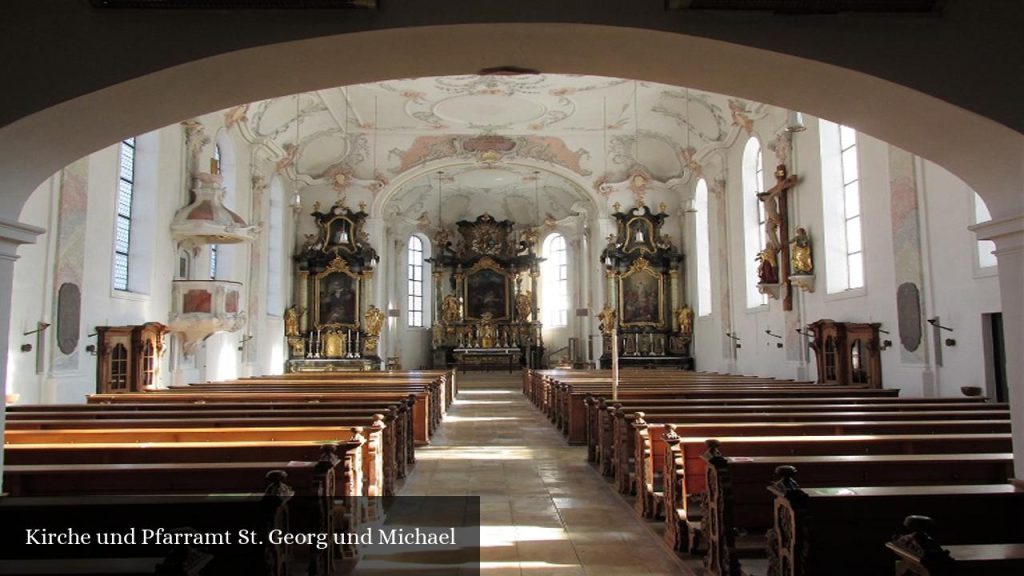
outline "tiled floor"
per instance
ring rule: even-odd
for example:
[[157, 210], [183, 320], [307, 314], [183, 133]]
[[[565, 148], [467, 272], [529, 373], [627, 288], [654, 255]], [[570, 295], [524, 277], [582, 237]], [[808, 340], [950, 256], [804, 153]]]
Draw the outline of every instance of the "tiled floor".
[[637, 517], [625, 500], [586, 462], [585, 448], [568, 445], [557, 429], [522, 396], [519, 375], [459, 374], [459, 397], [430, 446], [417, 449], [417, 465], [400, 490], [402, 495], [480, 495], [482, 524], [481, 575], [605, 575], [692, 574], [647, 525]]

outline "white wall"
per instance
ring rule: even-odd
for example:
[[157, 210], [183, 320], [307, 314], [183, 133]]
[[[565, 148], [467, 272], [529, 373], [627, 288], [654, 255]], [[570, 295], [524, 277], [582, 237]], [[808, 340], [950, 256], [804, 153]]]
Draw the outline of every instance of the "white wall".
[[[920, 158], [913, 159], [912, 173], [916, 186], [923, 272], [921, 291], [924, 318], [940, 316], [942, 323], [956, 330], [943, 336], [957, 339], [955, 347], [942, 346], [942, 366], [937, 366], [931, 328], [925, 325], [921, 349], [912, 356], [901, 352], [896, 301], [898, 266], [904, 266], [896, 257], [893, 226], [894, 212], [904, 207], [893, 207], [890, 156], [904, 153], [863, 134], [858, 135], [865, 269], [865, 288], [829, 295], [825, 288], [825, 260], [821, 182], [822, 177], [818, 122], [808, 118], [806, 131], [795, 134], [793, 170], [802, 180], [790, 195], [790, 231], [798, 225], [806, 227], [814, 240], [816, 287], [814, 294], [794, 290], [793, 312], [783, 312], [781, 300], [770, 300], [767, 306], [747, 308], [744, 283], [749, 281], [744, 251], [740, 164], [745, 134], [727, 150], [724, 171], [710, 162], [704, 168], [709, 180], [726, 176], [726, 214], [720, 214], [714, 193], [709, 195], [712, 251], [713, 314], [697, 319], [694, 349], [698, 370], [814, 379], [816, 371], [812, 354], [807, 362], [804, 344], [794, 329], [822, 318], [853, 322], [879, 322], [894, 346], [882, 352], [883, 386], [899, 388], [909, 395], [959, 395], [960, 385], [985, 385], [982, 314], [1000, 311], [996, 268], [978, 269], [974, 234], [966, 228], [973, 223], [973, 191], [947, 171]], [[773, 139], [781, 123], [770, 116], [754, 123], [763, 143]], [[722, 335], [731, 331], [742, 339], [734, 364], [730, 359], [731, 349]], [[765, 174], [769, 181], [777, 158], [765, 147]], [[766, 335], [766, 329], [783, 336], [782, 341]], [[732, 279], [728, 297], [720, 288]], [[695, 278], [690, 280], [690, 294], [696, 294]], [[724, 252], [728, 259], [714, 257]]]

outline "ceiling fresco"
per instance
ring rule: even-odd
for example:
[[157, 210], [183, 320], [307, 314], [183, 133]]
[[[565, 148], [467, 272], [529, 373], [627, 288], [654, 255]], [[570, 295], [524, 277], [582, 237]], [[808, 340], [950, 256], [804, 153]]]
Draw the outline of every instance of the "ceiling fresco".
[[702, 163], [714, 151], [729, 146], [739, 134], [751, 132], [754, 122], [775, 110], [762, 104], [690, 89], [642, 81], [580, 75], [538, 74], [491, 74], [403, 79], [326, 89], [246, 104], [224, 111], [226, 125], [238, 125], [248, 137], [277, 151], [276, 169], [319, 200], [327, 201], [333, 193], [370, 200], [386, 190], [382, 215], [418, 220], [420, 227], [475, 217], [483, 212], [525, 224], [558, 221], [588, 210], [618, 191], [627, 191], [640, 201], [649, 190], [666, 192], [700, 174]]

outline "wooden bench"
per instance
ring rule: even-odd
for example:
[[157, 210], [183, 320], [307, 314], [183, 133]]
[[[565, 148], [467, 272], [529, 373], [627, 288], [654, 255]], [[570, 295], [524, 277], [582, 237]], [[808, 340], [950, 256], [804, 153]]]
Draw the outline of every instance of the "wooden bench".
[[[306, 411], [295, 416], [276, 416], [286, 412], [272, 410], [273, 417], [262, 416], [263, 412], [253, 411], [248, 414], [238, 412], [173, 410], [175, 411], [111, 412], [86, 411], [89, 418], [72, 419], [78, 412], [66, 411], [49, 414], [41, 411], [19, 413], [17, 418], [7, 422], [7, 431], [40, 430], [65, 430], [155, 428], [290, 428], [299, 423], [307, 427], [323, 427], [360, 428], [371, 431], [367, 439], [373, 443], [375, 431], [380, 431], [383, 475], [383, 495], [390, 496], [395, 494], [397, 480], [405, 477], [412, 446], [402, 435], [405, 426], [391, 414], [366, 416], [349, 416], [349, 411]], [[177, 417], [164, 417], [173, 414]]]
[[373, 427], [295, 427], [191, 428], [187, 427], [169, 428], [71, 429], [49, 430], [10, 430], [5, 433], [5, 448], [21, 444], [54, 445], [58, 444], [65, 445], [91, 444], [106, 445], [119, 443], [128, 444], [169, 444], [253, 442], [270, 442], [305, 441], [321, 445], [327, 443], [356, 443], [360, 446], [359, 465], [357, 478], [361, 490], [352, 496], [383, 497], [383, 451], [382, 440], [383, 424], [378, 421]]
[[904, 520], [904, 533], [895, 537], [885, 546], [897, 556], [895, 576], [998, 576], [1024, 573], [1024, 543], [1002, 543], [966, 545], [943, 545], [932, 535], [936, 532], [934, 520], [926, 516], [912, 515]]
[[1012, 450], [1010, 434], [974, 434], [970, 435], [948, 434], [864, 436], [847, 435], [839, 436], [766, 436], [702, 438], [684, 438], [675, 433], [674, 427], [670, 426], [664, 441], [662, 486], [666, 512], [666, 540], [675, 550], [695, 552], [704, 547], [701, 529], [701, 503], [707, 491], [707, 463], [703, 457], [708, 448], [725, 450], [729, 455], [746, 457], [785, 456], [800, 457], [834, 455], [894, 455], [968, 453], [1005, 453]]
[[[727, 407], [711, 413], [705, 412], [701, 407], [669, 413], [655, 413], [637, 412], [629, 415], [622, 409], [611, 411], [606, 415], [604, 426], [599, 432], [596, 446], [589, 450], [601, 455], [601, 468], [604, 473], [618, 477], [619, 463], [634, 456], [636, 419], [641, 416], [649, 424], [674, 423], [716, 423], [729, 424], [737, 422], [797, 422], [828, 421], [845, 422], [868, 421], [874, 422], [920, 420], [959, 420], [1009, 422], [1010, 415], [1007, 409], [984, 411], [980, 410], [892, 411], [868, 410], [838, 410], [825, 399], [820, 403], [773, 407], [750, 411], [736, 407]], [[632, 469], [621, 469], [625, 474]]]
[[380, 392], [376, 393], [340, 392], [291, 392], [285, 393], [261, 392], [160, 393], [156, 392], [99, 395], [98, 394], [86, 396], [90, 404], [112, 405], [121, 404], [149, 404], [153, 405], [178, 403], [187, 405], [196, 404], [229, 404], [233, 406], [251, 406], [258, 403], [262, 409], [268, 409], [268, 405], [281, 405], [288, 408], [294, 408], [300, 405], [315, 405], [319, 407], [330, 404], [344, 405], [350, 401], [373, 401], [396, 402], [404, 398], [413, 398], [413, 434], [416, 446], [429, 444], [429, 437], [433, 426], [426, 402], [429, 396], [427, 393], [411, 394]]
[[[4, 566], [17, 573], [40, 563], [47, 565], [52, 573], [76, 574], [75, 563], [91, 557], [94, 566], [131, 564], [130, 559], [141, 558], [143, 563], [158, 557], [163, 565], [159, 573], [188, 574], [202, 568], [206, 574], [266, 574], [272, 576], [285, 576], [291, 572], [288, 546], [272, 543], [266, 536], [271, 529], [287, 530], [288, 507], [290, 487], [274, 481], [264, 493], [226, 495], [204, 494], [192, 496], [129, 496], [0, 498], [0, 515], [5, 519], [0, 525], [0, 537], [5, 544], [0, 555]], [[162, 529], [169, 533], [196, 532], [203, 534], [236, 534], [241, 530], [253, 530], [264, 544], [260, 546], [214, 546], [210, 554], [201, 551], [202, 546], [175, 546], [169, 555], [167, 544], [131, 545], [26, 545], [26, 528], [47, 529], [52, 533], [64, 531], [73, 526], [76, 534], [125, 533], [134, 527], [137, 531]]]
[[764, 488], [782, 466], [795, 466], [800, 472], [801, 483], [804, 487], [933, 485], [1007, 483], [1012, 475], [1013, 453], [921, 454], [899, 455], [762, 456], [758, 457], [740, 456], [725, 457], [716, 443], [702, 456], [707, 465], [706, 496], [703, 500], [704, 508], [701, 512], [701, 539], [707, 541], [706, 567], [715, 575], [742, 576], [737, 534], [745, 533], [756, 539], [756, 545], [744, 551], [764, 556], [764, 534], [772, 525], [772, 501]]
[[[674, 431], [678, 436], [707, 438], [722, 435], [731, 436], [868, 435], [961, 434], [1010, 433], [1010, 421], [960, 420], [953, 418], [945, 420], [864, 421], [774, 422], [706, 423], [674, 424]], [[664, 500], [655, 474], [663, 470], [664, 438], [667, 429], [665, 424], [649, 423], [639, 416], [634, 423], [634, 461], [631, 466], [627, 454], [617, 454], [617, 486], [621, 492], [628, 493], [632, 490], [637, 493], [636, 507], [641, 516], [648, 518], [659, 517]]]
[[[181, 495], [243, 493], [261, 485], [267, 486], [284, 483], [294, 491], [295, 497], [290, 503], [288, 528], [294, 532], [332, 533], [337, 527], [351, 529], [353, 525], [343, 506], [336, 510], [333, 495], [335, 491], [334, 462], [325, 460], [316, 462], [256, 462], [152, 464], [65, 464], [6, 466], [4, 470], [4, 487], [10, 497], [98, 496], [172, 494]], [[305, 553], [310, 570], [333, 565], [335, 555], [310, 545]], [[337, 550], [338, 557], [355, 557], [354, 547], [344, 547]]]
[[893, 570], [893, 559], [885, 545], [908, 514], [926, 515], [935, 519], [937, 528], [934, 537], [942, 541], [961, 544], [1020, 543], [1024, 537], [1024, 493], [1009, 484], [983, 485], [872, 487], [800, 488], [792, 476], [788, 474], [768, 487], [774, 497], [773, 527], [768, 536], [769, 565], [793, 576], [829, 575], [846, 576], [887, 573]]

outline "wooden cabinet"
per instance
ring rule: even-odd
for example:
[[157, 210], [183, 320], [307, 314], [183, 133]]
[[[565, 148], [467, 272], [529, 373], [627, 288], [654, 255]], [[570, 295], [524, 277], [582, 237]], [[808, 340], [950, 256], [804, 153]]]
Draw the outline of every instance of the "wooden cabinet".
[[809, 325], [814, 335], [814, 345], [819, 383], [837, 385], [856, 385], [877, 388], [882, 388], [881, 359], [879, 341], [879, 323], [860, 323], [838, 322], [828, 319], [821, 319]]
[[120, 326], [97, 326], [98, 345], [97, 362], [97, 393], [116, 393], [139, 392], [158, 384], [161, 359], [164, 348], [163, 339], [168, 329], [165, 325], [155, 322], [140, 325]]

